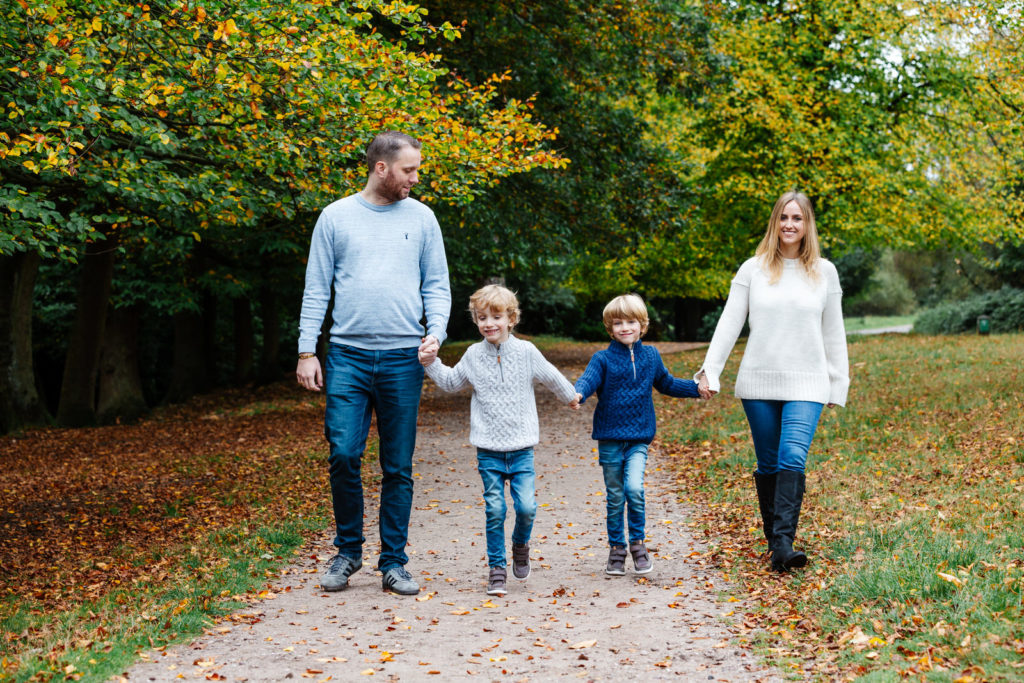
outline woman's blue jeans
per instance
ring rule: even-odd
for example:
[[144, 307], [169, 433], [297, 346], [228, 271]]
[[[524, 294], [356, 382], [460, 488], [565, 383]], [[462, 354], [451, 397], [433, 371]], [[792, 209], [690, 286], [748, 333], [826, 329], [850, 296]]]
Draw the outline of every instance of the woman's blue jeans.
[[361, 475], [361, 462], [371, 422], [371, 412], [376, 412], [379, 441], [379, 461], [382, 474], [379, 521], [381, 552], [377, 567], [382, 571], [407, 564], [406, 548], [413, 491], [412, 457], [415, 446], [417, 418], [424, 371], [417, 358], [417, 348], [386, 350], [370, 350], [330, 343], [326, 364], [326, 393], [325, 434], [330, 446], [329, 472], [336, 528], [334, 544], [342, 554], [353, 557], [362, 556], [364, 503]]
[[606, 525], [610, 546], [626, 546], [623, 518], [625, 512], [628, 519], [629, 542], [642, 542], [645, 538], [645, 508], [644, 477], [649, 445], [644, 442], [607, 440], [598, 442], [599, 461], [602, 467], [606, 489]]
[[805, 471], [808, 453], [824, 405], [818, 402], [743, 399], [742, 403], [750, 425], [757, 461], [756, 474], [775, 474], [783, 470], [801, 473]]
[[482, 481], [486, 520], [486, 534], [488, 565], [494, 567], [503, 567], [507, 566], [505, 540], [505, 521], [507, 510], [503, 484], [508, 481], [515, 514], [515, 523], [512, 536], [513, 544], [528, 544], [536, 515], [534, 453], [532, 448], [507, 452], [490, 451], [482, 448], [477, 450], [478, 468]]

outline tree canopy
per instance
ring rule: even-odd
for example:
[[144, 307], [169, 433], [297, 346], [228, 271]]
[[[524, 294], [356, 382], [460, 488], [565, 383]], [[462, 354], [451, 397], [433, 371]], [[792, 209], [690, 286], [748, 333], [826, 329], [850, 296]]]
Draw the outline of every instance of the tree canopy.
[[[131, 336], [111, 332], [125, 321], [149, 335], [155, 316], [171, 317], [179, 347], [164, 341], [156, 352], [178, 375], [155, 382], [177, 398], [197, 389], [190, 378], [213, 374], [220, 339], [233, 349], [235, 382], [249, 378], [257, 346], [272, 365], [295, 322], [277, 311], [297, 308], [303, 262], [315, 213], [333, 199], [359, 189], [364, 179], [363, 148], [376, 132], [394, 127], [421, 139], [425, 160], [416, 196], [434, 206], [444, 230], [457, 303], [484, 279], [502, 277], [519, 290], [538, 329], [575, 335], [587, 329], [587, 308], [621, 291], [636, 290], [693, 323], [703, 304], [724, 296], [737, 265], [752, 253], [776, 196], [800, 188], [814, 199], [827, 255], [837, 258], [857, 250], [1021, 244], [1022, 236], [1022, 7], [1014, 0], [847, 2], [836, 0], [709, 1], [427, 0], [422, 3], [378, 0], [184, 1], [17, 0], [4, 5], [0, 27], [0, 290], [0, 334], [15, 352], [0, 363], [30, 386], [32, 353], [65, 370], [63, 386], [82, 386], [77, 400], [88, 422], [99, 391], [88, 384], [102, 357], [120, 358]], [[65, 360], [30, 342], [36, 273], [47, 282], [36, 324], [70, 350]], [[58, 320], [56, 311], [76, 310], [80, 321]], [[32, 389], [7, 394], [32, 403]]]
[[93, 2], [85, 0], [21, 1], [5, 5], [0, 41], [3, 47], [0, 87], [5, 115], [0, 122], [0, 172], [3, 178], [3, 207], [0, 211], [0, 259], [28, 253], [76, 262], [90, 243], [96, 255], [117, 251], [118, 279], [113, 294], [116, 305], [142, 302], [168, 313], [199, 309], [203, 291], [234, 298], [258, 285], [271, 254], [287, 260], [293, 278], [300, 272], [311, 226], [310, 215], [334, 198], [359, 188], [365, 175], [361, 153], [374, 134], [393, 127], [417, 136], [425, 147], [421, 200], [465, 203], [502, 177], [540, 167], [559, 168], [567, 162], [545, 146], [555, 134], [532, 116], [530, 101], [498, 98], [498, 87], [506, 75], [493, 74], [472, 83], [443, 68], [424, 42], [457, 39], [458, 31], [449, 24], [431, 25], [420, 7], [406, 2], [369, 0], [335, 4], [313, 0], [218, 2]]

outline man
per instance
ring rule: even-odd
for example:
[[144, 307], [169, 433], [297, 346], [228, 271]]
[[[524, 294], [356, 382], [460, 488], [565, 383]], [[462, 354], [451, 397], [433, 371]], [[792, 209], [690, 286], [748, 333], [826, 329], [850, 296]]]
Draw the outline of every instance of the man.
[[[385, 590], [404, 595], [418, 594], [419, 587], [404, 567], [413, 488], [411, 471], [423, 370], [417, 358], [418, 346], [444, 342], [451, 303], [447, 265], [440, 229], [432, 210], [409, 196], [421, 164], [420, 143], [408, 135], [389, 131], [376, 136], [367, 149], [368, 178], [363, 191], [327, 205], [316, 224], [311, 241], [299, 327], [297, 379], [304, 388], [317, 391], [326, 386], [325, 434], [330, 444], [329, 472], [336, 527], [336, 554], [329, 562], [320, 584], [325, 591], [341, 590], [362, 564], [364, 502], [360, 472], [372, 411], [376, 411], [382, 476], [379, 523], [381, 550], [377, 565]], [[334, 284], [335, 301], [324, 375], [314, 351]], [[421, 321], [426, 318], [426, 337]]]

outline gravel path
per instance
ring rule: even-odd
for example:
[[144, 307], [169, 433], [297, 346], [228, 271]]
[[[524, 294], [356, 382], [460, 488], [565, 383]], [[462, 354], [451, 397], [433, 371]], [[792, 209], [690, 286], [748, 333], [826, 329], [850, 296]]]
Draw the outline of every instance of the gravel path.
[[[373, 565], [377, 556], [376, 499], [368, 499], [364, 565], [344, 591], [327, 594], [318, 588], [319, 570], [333, 553], [329, 532], [304, 551], [301, 562], [286, 569], [267, 599], [217, 625], [196, 642], [166, 651], [152, 651], [127, 673], [130, 681], [221, 680], [239, 681], [360, 680], [364, 675], [399, 681], [484, 679], [539, 682], [563, 677], [590, 680], [781, 681], [734, 639], [742, 604], [715, 601], [729, 587], [695, 553], [702, 549], [688, 531], [686, 510], [673, 496], [671, 477], [660, 471], [657, 447], [652, 449], [647, 476], [648, 537], [655, 569], [643, 578], [631, 573], [614, 579], [603, 574], [607, 553], [602, 475], [589, 434], [593, 400], [578, 413], [557, 405], [544, 387], [537, 387], [542, 439], [536, 450], [538, 513], [531, 545], [533, 572], [524, 582], [509, 576], [508, 594], [502, 598], [486, 596], [486, 556], [480, 479], [475, 468], [475, 451], [468, 443], [468, 393], [444, 396], [428, 381], [425, 389], [414, 469], [416, 487], [410, 532], [409, 569], [423, 586], [418, 597], [402, 597], [383, 592]], [[581, 359], [554, 358], [572, 379], [582, 371]], [[506, 530], [511, 534], [511, 502]]]

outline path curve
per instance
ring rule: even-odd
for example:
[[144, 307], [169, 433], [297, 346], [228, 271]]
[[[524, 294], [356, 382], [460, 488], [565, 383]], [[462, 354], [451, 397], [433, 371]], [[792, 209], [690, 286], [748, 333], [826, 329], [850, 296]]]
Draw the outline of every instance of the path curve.
[[[602, 573], [607, 555], [602, 475], [589, 434], [594, 401], [576, 413], [558, 405], [542, 385], [537, 391], [542, 436], [536, 451], [538, 512], [532, 543], [533, 574], [523, 582], [509, 576], [509, 593], [502, 598], [487, 596], [483, 506], [474, 450], [468, 442], [468, 392], [445, 396], [429, 380], [425, 386], [414, 466], [415, 487], [408, 568], [423, 586], [418, 597], [399, 597], [381, 591], [379, 574], [371, 569], [377, 553], [376, 500], [368, 498], [364, 565], [344, 591], [327, 594], [318, 588], [319, 570], [333, 552], [328, 533], [304, 550], [301, 561], [283, 571], [271, 596], [217, 625], [196, 642], [150, 653], [127, 673], [130, 681], [227, 680], [231, 681], [362, 680], [363, 676], [399, 681], [478, 680], [545, 681], [558, 678], [593, 680], [779, 681], [777, 674], [760, 666], [755, 656], [732, 640], [740, 630], [727, 614], [742, 615], [742, 603], [716, 602], [715, 596], [728, 588], [718, 574], [690, 553], [702, 549], [688, 531], [686, 508], [677, 501], [670, 476], [661, 472], [656, 444], [648, 463], [648, 535], [655, 569], [643, 578], [630, 573], [612, 579]], [[571, 379], [580, 375], [585, 359], [549, 353]], [[666, 345], [664, 353], [682, 349]]]

